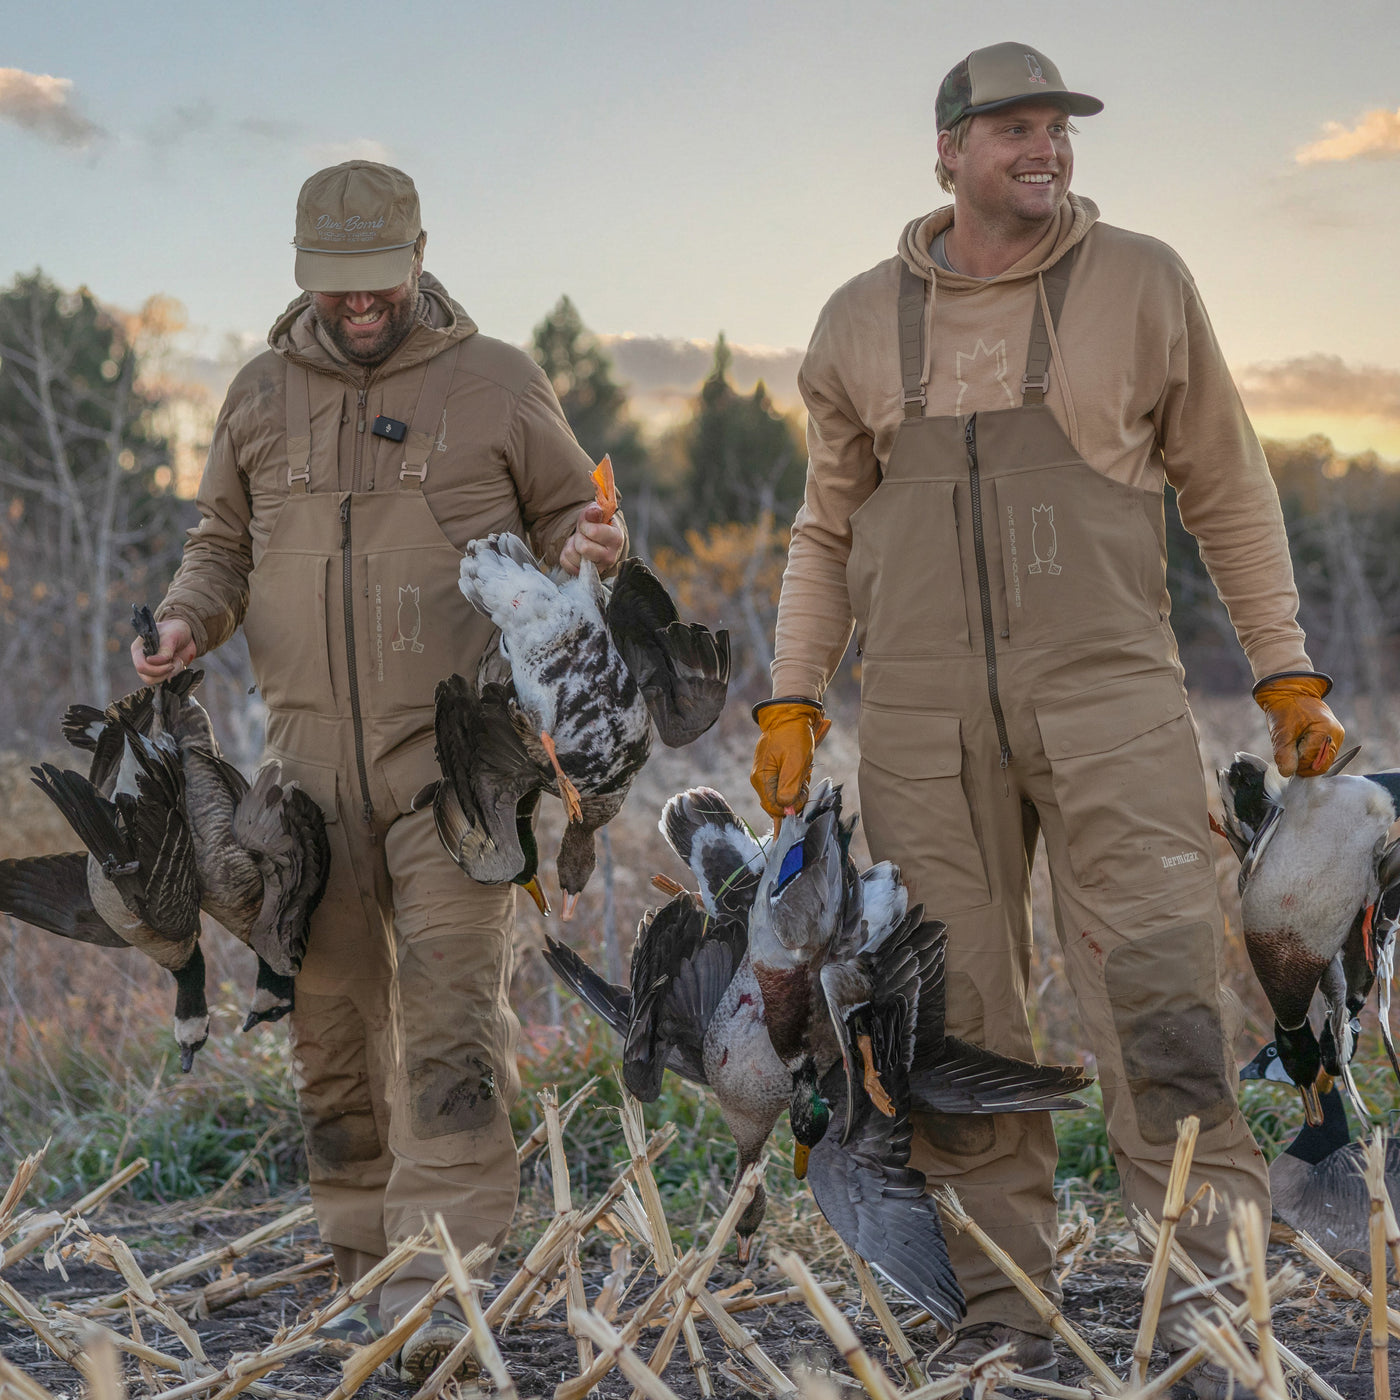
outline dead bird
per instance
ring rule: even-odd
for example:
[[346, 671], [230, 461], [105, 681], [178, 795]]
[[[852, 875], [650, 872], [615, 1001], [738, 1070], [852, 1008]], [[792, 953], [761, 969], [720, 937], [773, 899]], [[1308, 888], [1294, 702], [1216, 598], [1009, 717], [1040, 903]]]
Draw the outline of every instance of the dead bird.
[[86, 776], [45, 763], [33, 769], [35, 783], [54, 801], [83, 843], [86, 852], [0, 862], [0, 909], [58, 935], [107, 946], [133, 946], [172, 973], [176, 983], [175, 1036], [184, 1072], [208, 1037], [209, 1019], [205, 991], [205, 962], [199, 945], [200, 913], [193, 840], [183, 806], [183, 781], [176, 744], [168, 735], [149, 739], [132, 731], [126, 736], [134, 766], [130, 789], [121, 781], [107, 797]]
[[[1269, 1174], [1274, 1216], [1294, 1229], [1306, 1232], [1342, 1263], [1355, 1267], [1368, 1266], [1370, 1197], [1364, 1178], [1364, 1145], [1353, 1139], [1342, 1095], [1329, 1083], [1320, 1094], [1321, 1123], [1305, 1124], [1270, 1165]], [[1240, 1080], [1258, 1080], [1293, 1085], [1275, 1044], [1270, 1041], [1240, 1071]], [[1385, 1180], [1393, 1206], [1400, 1212], [1400, 1138], [1391, 1137], [1386, 1145]]]
[[[499, 659], [510, 668], [503, 694], [488, 691], [490, 672], [477, 677], [481, 701], [506, 707], [512, 727], [495, 726], [492, 748], [478, 759], [495, 773], [535, 774], [531, 792], [550, 791], [563, 800], [569, 819], [557, 858], [565, 919], [569, 918], [595, 866], [594, 834], [619, 811], [632, 781], [650, 754], [652, 727], [669, 747], [687, 745], [711, 726], [724, 708], [729, 672], [728, 633], [682, 622], [665, 588], [638, 558], [626, 559], [611, 584], [604, 584], [594, 564], [584, 559], [577, 577], [545, 573], [525, 542], [508, 533], [470, 542], [461, 567], [461, 590], [500, 630]], [[462, 868], [476, 879], [514, 879], [527, 865], [518, 840], [517, 812], [504, 803], [498, 810], [480, 809], [486, 838], [460, 846]], [[444, 780], [455, 783], [463, 812], [473, 809], [461, 776], [444, 771]], [[489, 847], [503, 858], [477, 862], [474, 852]], [[514, 865], [510, 875], [500, 876], [501, 863]], [[417, 806], [427, 801], [427, 789], [415, 799]]]
[[1241, 860], [1239, 880], [1245, 942], [1253, 968], [1276, 1016], [1275, 1039], [1282, 1062], [1299, 1090], [1308, 1124], [1322, 1123], [1316, 1078], [1323, 1067], [1323, 1050], [1306, 1018], [1315, 993], [1324, 992], [1333, 1047], [1328, 1056], [1359, 1112], [1366, 1112], [1349, 1070], [1349, 1024], [1357, 1009], [1360, 964], [1368, 965], [1371, 981], [1381, 982], [1385, 1011], [1383, 1034], [1395, 1064], [1388, 1021], [1389, 987], [1393, 968], [1394, 918], [1383, 920], [1379, 944], [1375, 937], [1377, 907], [1385, 891], [1400, 882], [1400, 845], [1386, 839], [1400, 804], [1400, 771], [1353, 777], [1342, 771], [1359, 750], [1352, 748], [1324, 776], [1284, 781], [1262, 759], [1242, 752], [1218, 775], [1226, 819], [1221, 830]]

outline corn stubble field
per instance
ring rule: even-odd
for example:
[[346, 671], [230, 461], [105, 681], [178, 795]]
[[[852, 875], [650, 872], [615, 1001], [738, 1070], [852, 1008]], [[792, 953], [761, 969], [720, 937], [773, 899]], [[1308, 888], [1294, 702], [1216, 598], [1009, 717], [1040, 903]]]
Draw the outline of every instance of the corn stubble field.
[[[0, 1206], [0, 1395], [143, 1393], [162, 1396], [407, 1394], [370, 1353], [332, 1357], [309, 1336], [327, 1313], [345, 1305], [310, 1219], [285, 1034], [280, 1028], [238, 1032], [253, 980], [252, 955], [215, 927], [205, 935], [215, 1027], [190, 1076], [180, 1075], [170, 1032], [171, 980], [138, 955], [66, 943], [0, 917], [0, 1192], [20, 1172]], [[614, 1036], [554, 986], [539, 954], [546, 923], [521, 900], [515, 990], [524, 1091], [515, 1113], [518, 1140], [527, 1145], [518, 1228], [480, 1299], [458, 1268], [442, 1284], [480, 1314], [470, 1345], [482, 1366], [481, 1388], [580, 1397], [595, 1377], [599, 1393], [808, 1395], [934, 1398], [1005, 1380], [1004, 1362], [979, 1375], [928, 1385], [924, 1361], [939, 1339], [897, 1296], [861, 1276], [790, 1170], [791, 1138], [781, 1125], [765, 1175], [771, 1205], [752, 1265], [740, 1272], [729, 1240], [734, 1149], [710, 1099], [673, 1079], [645, 1114], [620, 1106]], [[1134, 1368], [1157, 1224], [1124, 1218], [1100, 1111], [1055, 1115], [1061, 1146], [1062, 1250], [1061, 1387], [1041, 1394], [1142, 1393]], [[1264, 1395], [1373, 1396], [1384, 1357], [1400, 1375], [1400, 1311], [1376, 1312], [1364, 1287], [1276, 1239], [1266, 1259], [1239, 1259], [1258, 1320], [1266, 1288], [1273, 1295], [1273, 1330], [1252, 1346], [1249, 1305], [1201, 1342]], [[654, 872], [682, 875], [655, 826], [664, 799], [698, 780], [720, 789], [751, 820], [759, 815], [746, 779], [753, 730], [736, 705], [714, 730], [684, 752], [657, 751], [611, 828], [611, 914], [624, 966]], [[1073, 1001], [1063, 986], [1043, 873], [1036, 888], [1035, 1027], [1043, 1061], [1085, 1062]], [[76, 843], [55, 810], [28, 781], [29, 756], [0, 756], [0, 857], [72, 849]], [[1269, 1038], [1271, 1021], [1238, 937], [1234, 856], [1219, 842], [1218, 871], [1230, 923], [1226, 976], [1246, 1008], [1240, 1060]], [[1262, 724], [1249, 702], [1206, 699], [1195, 704], [1208, 765], [1265, 745]], [[1271, 1156], [1299, 1126], [1297, 1095], [1279, 1086], [1246, 1084], [1243, 1098], [1261, 1144]], [[607, 853], [566, 934], [600, 969], [606, 969]], [[1368, 1018], [1357, 1074], [1371, 1107], [1392, 1123], [1400, 1100]], [[854, 715], [840, 715], [816, 767], [855, 788]], [[1361, 734], [1366, 769], [1397, 762], [1396, 745]], [[540, 849], [552, 854], [563, 817], [547, 803]], [[551, 1136], [550, 1105], [587, 1091]], [[1190, 1286], [1169, 1269], [1147, 1290], [1150, 1297]], [[450, 1240], [428, 1234], [413, 1247], [453, 1252]], [[1146, 1372], [1156, 1378], [1167, 1359], [1159, 1347]]]

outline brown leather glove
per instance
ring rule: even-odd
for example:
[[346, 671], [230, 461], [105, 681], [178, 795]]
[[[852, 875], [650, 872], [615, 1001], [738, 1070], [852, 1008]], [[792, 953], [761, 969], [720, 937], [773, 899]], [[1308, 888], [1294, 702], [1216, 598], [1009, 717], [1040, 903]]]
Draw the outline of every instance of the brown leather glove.
[[1331, 678], [1319, 672], [1284, 672], [1262, 678], [1253, 688], [1252, 695], [1266, 715], [1276, 766], [1282, 776], [1314, 776], [1325, 773], [1337, 756], [1344, 738], [1344, 729], [1323, 699], [1332, 687]]
[[780, 697], [755, 704], [752, 713], [762, 732], [757, 744], [751, 775], [751, 782], [765, 811], [778, 825], [785, 814], [800, 810], [806, 801], [814, 753], [831, 726], [819, 702], [801, 697]]

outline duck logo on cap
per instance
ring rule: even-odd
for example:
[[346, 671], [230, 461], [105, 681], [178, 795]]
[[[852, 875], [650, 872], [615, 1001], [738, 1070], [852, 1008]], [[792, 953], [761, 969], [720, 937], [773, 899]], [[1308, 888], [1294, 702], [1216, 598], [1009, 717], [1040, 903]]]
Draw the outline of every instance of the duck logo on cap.
[[1030, 81], [1044, 85], [1048, 85], [1040, 64], [1034, 54], [1026, 52], [1025, 57], [1028, 65]]

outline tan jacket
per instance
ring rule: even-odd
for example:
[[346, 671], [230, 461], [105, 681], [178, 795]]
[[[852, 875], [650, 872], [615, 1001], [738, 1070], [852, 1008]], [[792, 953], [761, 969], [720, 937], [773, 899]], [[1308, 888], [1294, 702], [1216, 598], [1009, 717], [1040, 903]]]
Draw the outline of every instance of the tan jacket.
[[1298, 601], [1277, 492], [1189, 273], [1173, 250], [1153, 239], [1100, 223], [1092, 202], [1072, 195], [1040, 245], [1008, 271], [987, 282], [935, 268], [927, 252], [933, 238], [953, 222], [951, 206], [912, 221], [902, 235], [899, 253], [840, 287], [820, 314], [798, 381], [809, 412], [807, 496], [796, 517], [777, 621], [772, 693], [820, 697], [845, 649], [852, 623], [845, 571], [851, 545], [850, 516], [873, 494], [903, 418], [897, 311], [901, 259], [928, 282], [927, 415], [962, 415], [1019, 405], [1038, 274], [1076, 244], [1081, 246], [1055, 337], [1047, 405], [1089, 465], [1121, 484], [1160, 491], [1168, 480], [1257, 677], [1286, 669], [1311, 669], [1296, 618]]
[[248, 574], [255, 567], [288, 494], [286, 442], [286, 360], [310, 368], [312, 430], [339, 422], [339, 482], [329, 483], [315, 475], [323, 454], [315, 453], [311, 490], [396, 491], [403, 450], [389, 440], [356, 430], [362, 392], [367, 424], [381, 414], [408, 423], [413, 417], [424, 362], [458, 342], [463, 343], [438, 442], [430, 456], [423, 494], [442, 531], [456, 548], [494, 531], [526, 532], [545, 564], [554, 564], [582, 509], [593, 497], [590, 459], [572, 436], [547, 376], [522, 350], [478, 333], [474, 323], [431, 274], [420, 281], [420, 320], [387, 362], [369, 371], [344, 361], [317, 333], [306, 294], [291, 304], [269, 332], [269, 349], [245, 366], [234, 379], [215, 425], [214, 439], [196, 500], [202, 520], [189, 534], [182, 562], [157, 616], [187, 620], [201, 655], [225, 642], [239, 626], [248, 605]]

